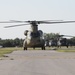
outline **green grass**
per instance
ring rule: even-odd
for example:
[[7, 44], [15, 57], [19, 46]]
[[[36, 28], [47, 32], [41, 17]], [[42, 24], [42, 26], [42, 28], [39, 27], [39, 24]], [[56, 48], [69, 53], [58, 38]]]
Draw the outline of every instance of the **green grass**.
[[74, 46], [72, 47], [68, 47], [68, 48], [66, 47], [62, 47], [57, 49], [58, 52], [75, 52], [75, 47]]
[[[12, 47], [8, 48], [0, 48], [0, 57], [4, 56], [4, 54], [8, 54], [13, 52], [14, 51], [19, 50], [23, 50], [23, 48], [19, 47]], [[57, 49], [54, 51], [63, 52], [75, 52], [75, 47], [68, 47], [70, 48], [63, 47], [59, 48], [55, 47], [46, 47], [46, 50], [52, 50], [53, 48]], [[41, 50], [41, 48], [35, 48], [35, 50]], [[33, 50], [33, 48], [28, 48], [28, 50]]]
[[4, 56], [4, 54], [8, 54], [14, 51], [18, 50], [22, 50], [22, 48], [18, 48], [14, 47], [15, 48], [0, 48], [0, 57]]

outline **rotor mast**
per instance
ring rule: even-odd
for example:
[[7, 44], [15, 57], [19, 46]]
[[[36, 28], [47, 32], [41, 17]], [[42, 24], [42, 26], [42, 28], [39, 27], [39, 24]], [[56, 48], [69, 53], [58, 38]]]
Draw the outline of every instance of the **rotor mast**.
[[33, 21], [29, 24], [31, 24], [31, 28], [30, 31], [36, 33], [38, 30], [38, 26], [36, 22], [37, 21]]

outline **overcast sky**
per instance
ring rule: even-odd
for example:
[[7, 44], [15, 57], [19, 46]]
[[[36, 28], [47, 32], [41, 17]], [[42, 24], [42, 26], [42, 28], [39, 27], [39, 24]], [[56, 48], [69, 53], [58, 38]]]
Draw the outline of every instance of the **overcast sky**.
[[[75, 0], [0, 0], [0, 21], [18, 20], [24, 20], [22, 21], [33, 20], [75, 20]], [[39, 25], [39, 30], [41, 30], [46, 33], [58, 33], [67, 35], [71, 35], [75, 36], [75, 23], [71, 23], [69, 24], [51, 24], [53, 25], [47, 24], [49, 25], [45, 24]], [[5, 39], [13, 39], [18, 37], [19, 38], [25, 38], [24, 33], [24, 31], [30, 28], [30, 26], [24, 26], [12, 28], [6, 28], [5, 30], [4, 26], [14, 25], [16, 24], [0, 24], [0, 38]]]

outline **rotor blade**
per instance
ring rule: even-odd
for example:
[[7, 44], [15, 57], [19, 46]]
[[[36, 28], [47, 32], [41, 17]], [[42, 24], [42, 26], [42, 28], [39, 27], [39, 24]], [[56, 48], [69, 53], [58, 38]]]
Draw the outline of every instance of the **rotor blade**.
[[71, 37], [75, 37], [75, 36], [67, 35], [59, 35], [62, 36]]
[[64, 21], [62, 20], [48, 20], [36, 21], [37, 20], [32, 21], [28, 20], [29, 21], [24, 21], [14, 20], [10, 20], [8, 21], [1, 21], [0, 23], [22, 23], [29, 22], [27, 23], [35, 22], [39, 24], [42, 23], [46, 23], [50, 21]]
[[43, 22], [54, 21], [64, 21], [62, 20], [42, 20], [38, 22]]
[[15, 23], [12, 21], [1, 21], [0, 23]]
[[19, 21], [15, 20], [11, 20], [9, 21], [0, 21], [0, 23], [25, 23], [25, 21]]
[[75, 36], [67, 35], [59, 35], [56, 37], [75, 37]]
[[25, 23], [27, 21], [23, 21], [15, 20], [10, 20], [10, 22], [14, 22], [21, 23]]
[[64, 23], [74, 23], [75, 21], [65, 21], [53, 22], [45, 22], [43, 21], [39, 23], [41, 23], [52, 24]]
[[[4, 21], [0, 22], [1, 23], [23, 23], [27, 22], [28, 23], [33, 23], [34, 22], [38, 24], [45, 24], [43, 23], [47, 24], [51, 24], [64, 23], [71, 23], [75, 22], [75, 21], [69, 21], [57, 20], [49, 20], [37, 21], [36, 20], [32, 21], [21, 21], [15, 20], [12, 20], [8, 21]], [[49, 21], [50, 21], [50, 22], [49, 23]]]
[[27, 22], [30, 23], [35, 22], [39, 24], [42, 23], [49, 21], [64, 21], [62, 20], [48, 20], [36, 21], [37, 20], [32, 21], [28, 20], [29, 21], [24, 21], [14, 20], [10, 20], [10, 22], [16, 23], [14, 22], [19, 23], [23, 23]]
[[16, 27], [19, 26], [30, 25], [28, 24], [18, 24], [18, 25], [6, 26], [4, 28]]

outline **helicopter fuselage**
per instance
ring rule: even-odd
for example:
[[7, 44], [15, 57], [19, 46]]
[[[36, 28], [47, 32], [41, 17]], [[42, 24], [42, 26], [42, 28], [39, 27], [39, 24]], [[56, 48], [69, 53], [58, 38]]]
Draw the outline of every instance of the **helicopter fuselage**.
[[25, 44], [29, 47], [40, 47], [44, 46], [45, 42], [44, 41], [42, 33], [41, 35], [39, 31], [35, 32], [37, 33], [29, 32], [28, 31], [28, 35], [26, 37], [24, 42], [28, 44]]
[[45, 43], [43, 36], [43, 32], [40, 30], [38, 30], [38, 25], [34, 24], [36, 25], [32, 24], [30, 30], [31, 31], [27, 31], [25, 32], [26, 36], [25, 41], [24, 39], [24, 44], [23, 45], [24, 49], [27, 49], [27, 47], [33, 47], [33, 48], [37, 47], [41, 47], [42, 49], [46, 48], [44, 47]]

